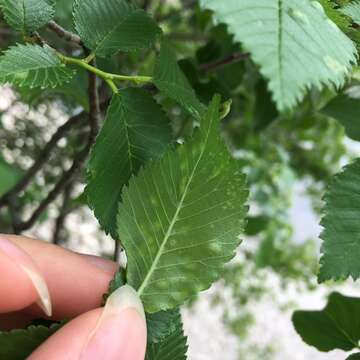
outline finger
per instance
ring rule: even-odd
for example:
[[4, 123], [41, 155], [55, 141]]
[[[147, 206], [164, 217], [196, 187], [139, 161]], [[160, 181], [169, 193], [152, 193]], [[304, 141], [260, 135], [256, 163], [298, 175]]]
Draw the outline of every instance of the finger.
[[44, 310], [47, 315], [51, 315], [51, 304], [48, 289], [39, 269], [36, 264], [28, 254], [8, 240], [4, 238], [0, 238], [0, 271], [1, 275], [0, 280], [0, 313], [16, 311], [21, 309], [37, 301]]
[[[97, 307], [100, 305], [103, 293], [106, 292], [109, 282], [112, 278], [114, 273], [117, 269], [117, 265], [111, 261], [91, 256], [84, 256], [64, 249], [60, 247], [37, 240], [19, 236], [15, 236], [5, 235], [0, 237], [0, 244], [3, 239], [9, 241], [28, 256], [35, 265], [38, 272], [38, 276], [44, 279], [50, 294], [53, 312], [53, 319], [71, 318]], [[35, 308], [31, 309], [35, 316], [40, 316], [42, 313]], [[0, 293], [4, 294], [1, 281], [0, 283]], [[23, 293], [19, 290], [18, 295], [22, 298]]]
[[146, 345], [146, 326], [144, 310], [140, 300], [135, 290], [128, 286], [124, 286], [112, 294], [108, 300], [104, 309], [96, 309], [84, 314], [70, 322], [39, 347], [27, 360], [63, 360], [67, 359], [92, 360], [98, 359], [109, 360], [144, 360]]

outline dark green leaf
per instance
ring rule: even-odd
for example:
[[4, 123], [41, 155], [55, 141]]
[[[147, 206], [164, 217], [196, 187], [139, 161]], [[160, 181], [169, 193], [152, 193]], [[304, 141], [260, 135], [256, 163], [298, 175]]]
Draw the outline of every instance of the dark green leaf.
[[201, 126], [192, 140], [178, 147], [176, 151], [170, 150], [158, 161], [152, 163], [139, 173], [138, 177], [132, 178], [123, 193], [123, 202], [119, 207], [118, 224], [119, 236], [126, 251], [128, 260], [127, 279], [129, 284], [138, 290], [147, 312], [155, 312], [169, 309], [181, 304], [200, 291], [208, 288], [221, 275], [224, 265], [234, 257], [236, 248], [239, 244], [247, 208], [245, 204], [248, 192], [245, 187], [245, 176], [241, 173], [239, 163], [231, 157], [220, 135], [220, 98], [216, 97], [201, 122]]
[[124, 269], [119, 269], [115, 274], [109, 285], [107, 292], [103, 295], [103, 304], [104, 306], [109, 296], [115, 291], [126, 284], [126, 273]]
[[8, 332], [0, 332], [0, 359], [13, 360], [24, 360], [43, 342], [58, 330], [63, 324], [54, 324], [49, 327], [41, 326], [31, 326], [24, 330], [15, 330]]
[[324, 114], [333, 118], [337, 120], [344, 126], [346, 134], [352, 139], [360, 141], [360, 99], [352, 98], [345, 94], [341, 94], [336, 97], [327, 104], [321, 111]]
[[71, 80], [75, 72], [71, 69], [67, 68], [60, 60], [53, 49], [47, 46], [43, 47], [29, 44], [25, 45], [18, 45], [9, 49], [0, 58], [0, 82], [8, 82], [21, 87], [34, 88], [42, 88], [55, 87]]
[[350, 276], [354, 279], [360, 278], [360, 264], [359, 260], [360, 252], [360, 195], [359, 191], [360, 175], [360, 159], [345, 167], [342, 172], [334, 176], [331, 180], [324, 198], [325, 204], [323, 211], [324, 215], [321, 224], [324, 228], [321, 237], [323, 241], [321, 249], [322, 253], [320, 261], [320, 271], [318, 277], [320, 282], [332, 279], [344, 279]]
[[76, 30], [87, 47], [94, 51], [98, 56], [109, 56], [121, 51], [132, 51], [147, 48], [151, 46], [161, 32], [161, 30], [145, 11], [136, 8], [128, 0], [75, 0], [74, 7], [74, 17]]
[[150, 314], [146, 314], [147, 321], [148, 337], [148, 343], [157, 343], [161, 341], [170, 334], [176, 331], [177, 321], [179, 317], [179, 310], [180, 309], [176, 308], [171, 310], [165, 311], [161, 311], [156, 313]]
[[360, 353], [355, 353], [353, 354], [346, 358], [348, 359], [345, 360], [360, 360]]
[[1, 0], [0, 5], [3, 10], [5, 19], [11, 27], [18, 31], [26, 33], [26, 32], [31, 33], [45, 25], [53, 18], [55, 11], [55, 0]]
[[194, 116], [199, 119], [206, 109], [202, 103], [198, 99], [193, 89], [177, 63], [176, 57], [169, 45], [163, 39], [161, 47], [160, 53], [155, 66], [154, 75], [154, 82], [156, 86], [163, 94], [179, 103], [182, 107], [188, 111]]
[[0, 196], [7, 192], [9, 190], [20, 180], [21, 174], [19, 170], [6, 163], [0, 155]]
[[113, 237], [117, 239], [116, 224], [116, 216], [123, 186], [128, 183], [130, 177], [138, 171], [142, 165], [151, 159], [155, 159], [159, 157], [171, 140], [171, 130], [167, 119], [161, 108], [146, 91], [138, 88], [127, 88], [114, 95], [103, 126], [92, 150], [88, 167], [88, 184], [86, 190], [90, 205], [103, 228], [106, 232], [110, 232]]
[[307, 344], [315, 347], [319, 350], [325, 352], [337, 349], [348, 351], [358, 347], [358, 343], [360, 339], [360, 298], [348, 297], [342, 295], [338, 293], [332, 293], [329, 297], [327, 306], [322, 311], [296, 311], [293, 315], [292, 321], [297, 332]]
[[157, 343], [148, 343], [148, 345], [145, 360], [186, 360], [187, 346], [187, 339], [184, 335], [182, 327], [181, 315], [178, 312], [177, 318], [173, 319], [173, 323], [176, 330], [164, 338], [161, 342]]

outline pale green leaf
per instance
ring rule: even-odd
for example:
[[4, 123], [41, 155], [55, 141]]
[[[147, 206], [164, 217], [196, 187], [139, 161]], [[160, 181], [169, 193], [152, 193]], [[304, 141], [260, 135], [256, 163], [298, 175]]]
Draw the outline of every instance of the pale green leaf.
[[181, 315], [178, 313], [177, 317], [173, 319], [173, 325], [175, 330], [165, 337], [161, 342], [157, 343], [148, 343], [145, 360], [186, 360], [187, 346], [187, 339], [184, 335], [182, 327]]
[[25, 45], [17, 44], [19, 45], [9, 48], [0, 59], [0, 81], [10, 83], [21, 87], [36, 88], [40, 88], [55, 87], [71, 80], [75, 72], [71, 69], [67, 68], [60, 60], [54, 50], [47, 46], [43, 47], [29, 44]]
[[240, 171], [238, 162], [231, 157], [220, 135], [219, 97], [216, 97], [212, 103], [193, 139], [175, 150], [169, 149], [160, 160], [152, 163], [139, 173], [138, 177], [130, 179], [129, 187], [123, 191], [123, 202], [119, 207], [118, 222], [119, 237], [126, 251], [128, 260], [127, 281], [139, 292], [147, 312], [155, 312], [172, 308], [182, 303], [202, 290], [209, 288], [213, 282], [220, 277], [225, 263], [231, 260], [240, 241], [239, 237], [243, 230], [246, 211], [247, 190], [245, 188], [245, 177]]
[[147, 48], [151, 46], [161, 32], [161, 30], [146, 12], [133, 6], [128, 0], [75, 0], [74, 7], [74, 12], [75, 28], [86, 46], [95, 52], [98, 56], [109, 56], [121, 51], [132, 51]]
[[346, 134], [352, 139], [360, 141], [360, 99], [353, 98], [345, 94], [340, 94], [330, 101], [321, 111], [322, 113], [335, 119], [341, 123], [344, 126]]
[[325, 205], [323, 210], [324, 216], [320, 224], [324, 227], [321, 237], [323, 241], [321, 249], [322, 253], [320, 261], [320, 271], [318, 277], [320, 282], [332, 279], [344, 279], [350, 276], [354, 279], [360, 278], [360, 224], [359, 220], [360, 216], [360, 194], [359, 190], [360, 176], [360, 159], [357, 160], [344, 168], [342, 172], [334, 176], [331, 181], [324, 197]]
[[5, 19], [10, 26], [16, 30], [24, 33], [28, 32], [31, 33], [47, 24], [53, 17], [55, 12], [55, 0], [1, 0], [0, 5], [2, 7]]
[[324, 86], [341, 86], [344, 82], [347, 75], [351, 69], [351, 64], [356, 62], [356, 50], [354, 45], [326, 15], [320, 3], [314, 0], [200, 0], [201, 7], [213, 10], [215, 20], [228, 25], [229, 31], [233, 34], [235, 40], [242, 43], [245, 51], [250, 52], [252, 59], [260, 68], [261, 73], [269, 80], [269, 87], [279, 110], [282, 111], [293, 107], [304, 97], [306, 90], [314, 86], [320, 89]]
[[157, 343], [162, 341], [166, 337], [170, 334], [177, 330], [177, 321], [180, 316], [178, 307], [170, 310], [157, 312], [152, 314], [146, 314], [148, 335], [147, 340], [148, 338], [148, 343]]
[[350, 17], [356, 24], [360, 25], [360, 1], [358, 0], [359, 1], [354, 1], [348, 4], [341, 9], [340, 10], [342, 13]]
[[199, 101], [193, 89], [177, 63], [176, 57], [170, 46], [163, 39], [161, 46], [160, 53], [155, 66], [154, 75], [154, 83], [159, 90], [166, 96], [176, 101], [177, 102], [194, 116], [200, 118], [206, 109], [204, 105]]
[[336, 293], [332, 293], [329, 297], [328, 303], [324, 309], [320, 311], [296, 311], [293, 315], [292, 321], [296, 330], [306, 344], [316, 347], [319, 351], [327, 352], [336, 349], [341, 349], [347, 351], [357, 348], [360, 340], [360, 298], [349, 297]]
[[146, 91], [138, 88], [127, 88], [114, 95], [107, 113], [104, 125], [92, 149], [88, 169], [88, 185], [86, 191], [90, 205], [103, 228], [106, 232], [110, 232], [113, 237], [117, 238], [116, 225], [116, 216], [123, 186], [127, 184], [130, 177], [138, 171], [142, 165], [151, 159], [155, 159], [159, 157], [171, 140], [171, 131], [168, 120], [161, 108]]
[[8, 332], [0, 332], [0, 359], [13, 360], [23, 360], [27, 358], [38, 346], [59, 329], [63, 324], [55, 324], [49, 327], [42, 326], [31, 326], [26, 329], [17, 330], [13, 330]]

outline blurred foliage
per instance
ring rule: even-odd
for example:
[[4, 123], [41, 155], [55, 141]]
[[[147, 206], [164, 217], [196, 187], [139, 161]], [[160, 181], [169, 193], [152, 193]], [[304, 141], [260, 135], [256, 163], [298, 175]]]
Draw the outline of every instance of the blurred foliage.
[[[149, 0], [149, 9], [160, 23], [166, 36], [172, 43], [179, 55], [180, 65], [202, 101], [207, 102], [215, 92], [220, 92], [224, 100], [232, 99], [231, 112], [224, 121], [223, 130], [229, 146], [247, 174], [251, 197], [250, 214], [246, 231], [246, 241], [241, 251], [246, 253], [228, 266], [222, 281], [231, 294], [231, 298], [239, 311], [236, 315], [225, 312], [224, 321], [231, 331], [244, 340], [254, 320], [250, 304], [261, 300], [270, 291], [266, 279], [266, 272], [278, 274], [284, 287], [291, 282], [300, 282], [312, 290], [316, 271], [316, 247], [314, 239], [304, 239], [300, 244], [294, 241], [294, 232], [290, 213], [297, 185], [306, 183], [306, 196], [310, 197], [317, 213], [320, 198], [328, 178], [340, 168], [340, 161], [348, 155], [344, 143], [344, 130], [341, 125], [320, 111], [336, 94], [330, 90], [311, 91], [300, 105], [291, 112], [279, 114], [257, 68], [248, 57], [222, 66], [208, 66], [221, 59], [243, 50], [235, 43], [224, 25], [213, 25], [210, 12], [200, 10], [192, 0], [170, 3], [158, 0]], [[86, 77], [80, 72], [73, 82], [53, 91], [44, 93], [15, 91], [15, 96], [7, 89], [0, 89], [0, 194], [5, 192], [33, 162], [57, 128], [70, 116], [88, 107], [86, 90]], [[82, 143], [83, 131], [81, 126], [74, 128], [67, 137], [59, 142], [43, 169], [19, 200], [28, 208], [32, 208], [45, 196], [61, 172], [67, 168], [77, 149]], [[140, 51], [135, 53], [115, 55], [110, 61], [100, 61], [97, 66], [108, 71], [115, 70], [126, 74], [137, 73], [148, 74], [154, 65], [154, 54], [150, 51]], [[174, 136], [179, 139], [186, 138], [196, 126], [187, 114], [173, 102], [158, 95], [158, 99], [172, 121]], [[71, 12], [72, 0], [57, 1], [57, 21], [68, 29], [72, 29]], [[43, 30], [48, 41], [72, 55], [79, 55], [79, 49], [59, 40], [49, 30]], [[0, 19], [0, 45], [2, 49], [18, 40], [18, 33], [6, 32], [7, 26]], [[248, 349], [247, 359], [270, 359], [273, 348], [259, 349], [253, 346]], [[80, 191], [71, 192], [69, 212], [81, 211], [84, 204]], [[48, 211], [43, 214], [42, 221], [54, 222], [61, 205], [59, 200], [54, 205], [55, 212]], [[0, 232], [11, 231], [8, 214], [0, 210]], [[221, 292], [214, 292], [213, 305], [226, 301]], [[73, 189], [82, 189], [84, 174], [78, 174]], [[345, 4], [349, 1], [338, 0], [331, 2], [328, 12], [333, 6]], [[100, 87], [103, 100], [108, 97], [106, 88]], [[66, 231], [62, 243], [68, 243], [71, 234]], [[349, 27], [348, 19], [341, 17], [342, 26]], [[350, 88], [358, 83], [354, 80], [345, 86]]]

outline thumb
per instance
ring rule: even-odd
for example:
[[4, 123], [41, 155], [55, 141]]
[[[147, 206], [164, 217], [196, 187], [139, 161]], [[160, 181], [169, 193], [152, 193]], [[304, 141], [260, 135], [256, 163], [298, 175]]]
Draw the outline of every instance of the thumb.
[[146, 348], [146, 321], [143, 306], [139, 297], [135, 290], [131, 287], [126, 285], [114, 292], [108, 299], [105, 307], [93, 310], [82, 315], [71, 321], [40, 346], [27, 360], [63, 360], [67, 359], [82, 360], [93, 360], [97, 359], [108, 360], [144, 360]]

